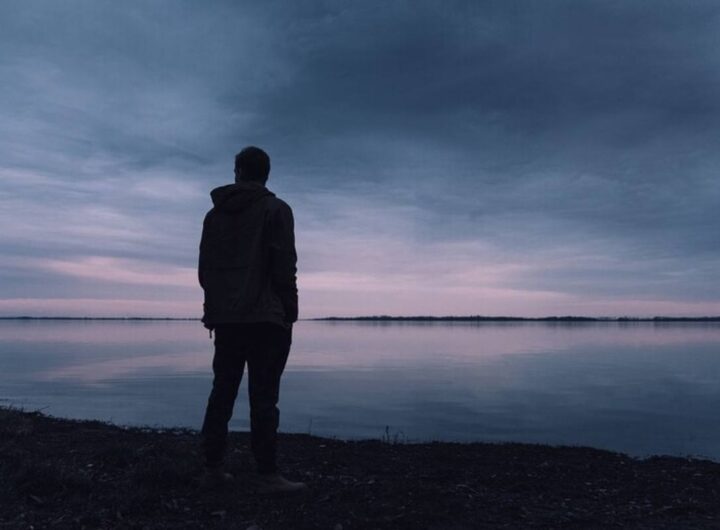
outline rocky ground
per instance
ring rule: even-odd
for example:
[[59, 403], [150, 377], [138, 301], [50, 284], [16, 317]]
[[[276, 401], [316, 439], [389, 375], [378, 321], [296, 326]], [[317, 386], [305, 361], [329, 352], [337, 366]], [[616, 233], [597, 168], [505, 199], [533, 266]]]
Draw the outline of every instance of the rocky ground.
[[297, 498], [258, 497], [252, 490], [253, 467], [248, 452], [249, 439], [247, 433], [232, 433], [228, 468], [237, 477], [231, 488], [208, 490], [200, 487], [197, 478], [201, 470], [196, 431], [125, 428], [97, 422], [70, 421], [12, 409], [0, 409], [0, 528], [130, 528], [329, 529], [424, 529], [453, 530], [483, 528], [634, 528], [639, 529], [720, 528], [720, 464], [709, 461], [662, 457], [639, 460], [620, 454], [595, 449], [518, 444], [395, 443], [391, 440], [343, 441], [296, 434], [281, 434], [282, 466], [289, 478], [308, 482], [311, 491]]

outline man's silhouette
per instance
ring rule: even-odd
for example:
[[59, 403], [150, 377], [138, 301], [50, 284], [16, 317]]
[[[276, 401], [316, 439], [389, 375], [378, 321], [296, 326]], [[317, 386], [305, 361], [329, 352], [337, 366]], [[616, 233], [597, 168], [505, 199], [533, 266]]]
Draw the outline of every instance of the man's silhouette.
[[205, 216], [199, 255], [199, 280], [205, 295], [203, 324], [215, 333], [214, 378], [202, 429], [203, 447], [206, 466], [203, 482], [210, 485], [233, 479], [222, 470], [229, 422], [245, 365], [247, 363], [251, 427], [251, 448], [257, 465], [259, 489], [268, 492], [292, 492], [304, 489], [304, 484], [283, 479], [276, 466], [276, 436], [279, 419], [278, 401], [280, 381], [291, 345], [292, 324], [297, 320], [298, 306], [293, 216], [291, 208], [265, 187], [270, 170], [270, 159], [264, 151], [256, 147], [245, 147], [235, 158], [235, 183], [216, 188], [210, 193], [214, 206]]

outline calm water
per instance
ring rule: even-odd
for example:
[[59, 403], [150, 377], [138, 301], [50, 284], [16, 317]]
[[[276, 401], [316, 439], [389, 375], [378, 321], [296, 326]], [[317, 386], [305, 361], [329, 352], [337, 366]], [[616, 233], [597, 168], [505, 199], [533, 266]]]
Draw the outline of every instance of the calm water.
[[[395, 323], [391, 324], [300, 322], [295, 327], [293, 347], [281, 390], [281, 430], [347, 438], [389, 436], [403, 440], [517, 441], [596, 446], [641, 455], [654, 453], [704, 456], [720, 461], [720, 323], [586, 323], [564, 324], [532, 323]], [[0, 401], [32, 409], [41, 408], [51, 415], [108, 420], [122, 424], [199, 427], [211, 381], [212, 342], [199, 322], [0, 321]], [[230, 428], [238, 430], [249, 429], [245, 380]]]

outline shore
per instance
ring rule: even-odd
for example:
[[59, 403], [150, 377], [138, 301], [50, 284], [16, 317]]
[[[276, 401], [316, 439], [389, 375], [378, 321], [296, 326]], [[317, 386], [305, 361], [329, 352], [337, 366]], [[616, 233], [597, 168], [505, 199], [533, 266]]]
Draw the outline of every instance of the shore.
[[98, 422], [58, 419], [38, 413], [2, 408], [0, 414], [0, 528], [133, 528], [166, 529], [172, 528], [303, 529], [415, 529], [460, 530], [480, 528], [632, 528], [641, 529], [720, 528], [720, 462], [669, 457], [635, 459], [622, 454], [588, 448], [519, 444], [395, 443], [391, 440], [343, 441], [299, 434], [280, 435], [280, 465], [290, 479], [307, 481], [311, 492], [296, 498], [261, 498], [252, 493], [253, 464], [248, 452], [248, 433], [231, 433], [228, 469], [237, 479], [227, 490], [203, 490], [197, 480], [201, 468], [196, 430], [128, 428]]

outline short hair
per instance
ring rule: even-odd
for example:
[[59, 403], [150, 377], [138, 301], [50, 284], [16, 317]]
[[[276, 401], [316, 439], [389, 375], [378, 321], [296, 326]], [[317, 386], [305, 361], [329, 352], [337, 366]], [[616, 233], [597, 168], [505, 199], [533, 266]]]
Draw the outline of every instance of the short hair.
[[242, 149], [235, 157], [235, 171], [241, 170], [243, 180], [248, 180], [265, 182], [268, 178], [270, 170], [270, 159], [267, 153], [263, 150], [254, 146], [249, 146]]

